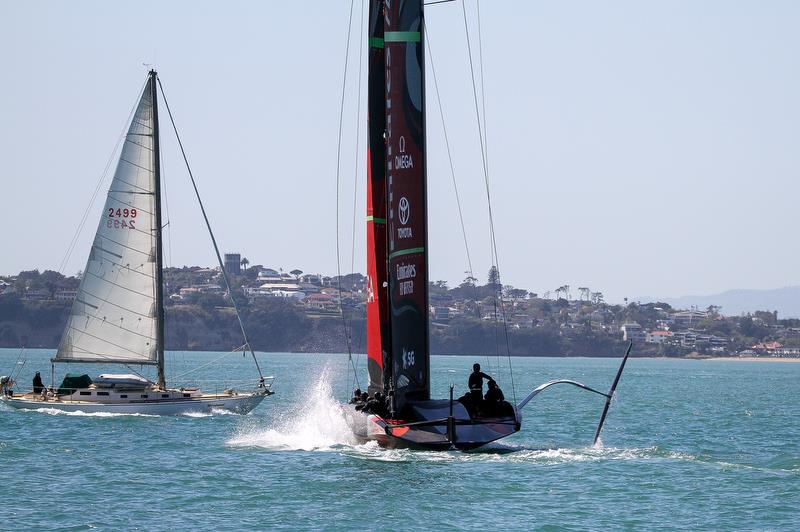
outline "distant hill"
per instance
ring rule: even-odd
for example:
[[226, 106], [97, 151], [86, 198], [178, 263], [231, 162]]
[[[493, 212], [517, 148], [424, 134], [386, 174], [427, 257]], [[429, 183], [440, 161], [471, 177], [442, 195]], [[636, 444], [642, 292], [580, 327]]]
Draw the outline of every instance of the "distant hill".
[[758, 310], [777, 311], [779, 318], [800, 318], [800, 285], [775, 289], [735, 289], [712, 295], [690, 295], [677, 298], [662, 298], [644, 297], [634, 299], [643, 303], [661, 301], [669, 304], [675, 308], [688, 308], [695, 306], [699, 309], [704, 309], [711, 305], [718, 305], [722, 307], [721, 314], [728, 316], [733, 316]]

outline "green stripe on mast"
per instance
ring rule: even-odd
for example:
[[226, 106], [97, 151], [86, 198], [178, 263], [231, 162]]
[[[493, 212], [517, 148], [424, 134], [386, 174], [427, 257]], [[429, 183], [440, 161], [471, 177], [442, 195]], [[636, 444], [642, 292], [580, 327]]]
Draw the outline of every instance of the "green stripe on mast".
[[386, 43], [403, 42], [421, 42], [421, 37], [420, 32], [387, 31], [384, 35], [384, 39]]
[[396, 257], [401, 256], [418, 253], [423, 253], [426, 249], [423, 247], [418, 247], [416, 248], [411, 248], [403, 250], [396, 251], [390, 254], [389, 257], [391, 259]]

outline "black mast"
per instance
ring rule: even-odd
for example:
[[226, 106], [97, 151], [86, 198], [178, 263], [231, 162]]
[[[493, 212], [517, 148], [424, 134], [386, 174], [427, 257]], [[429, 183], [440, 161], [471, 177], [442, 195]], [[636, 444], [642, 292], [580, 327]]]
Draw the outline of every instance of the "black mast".
[[156, 294], [155, 307], [157, 324], [156, 333], [157, 365], [157, 385], [162, 389], [166, 389], [165, 376], [164, 329], [163, 281], [162, 219], [161, 214], [161, 191], [159, 129], [157, 95], [157, 73], [154, 69], [149, 72], [153, 123], [154, 188], [156, 261], [155, 269], [156, 281]]

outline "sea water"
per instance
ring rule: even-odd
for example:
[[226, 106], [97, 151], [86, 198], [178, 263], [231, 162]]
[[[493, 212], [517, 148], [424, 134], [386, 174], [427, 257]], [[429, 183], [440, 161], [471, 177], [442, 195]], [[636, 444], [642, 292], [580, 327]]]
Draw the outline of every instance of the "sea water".
[[[336, 405], [364, 380], [364, 355], [353, 358], [361, 380], [354, 383], [347, 355], [273, 354], [258, 356], [267, 374], [275, 375], [274, 394], [247, 417], [217, 412], [176, 417], [63, 414], [51, 409], [16, 411], [0, 406], [0, 514], [4, 529], [291, 529], [621, 529], [800, 529], [800, 363], [631, 359], [621, 381], [598, 447], [591, 444], [604, 399], [572, 387], [552, 387], [526, 406], [522, 431], [481, 451], [471, 453], [381, 449], [373, 443], [360, 444], [351, 437]], [[474, 361], [497, 378], [508, 399], [520, 400], [537, 385], [553, 378], [570, 378], [606, 390], [614, 378], [618, 359], [515, 358], [510, 373], [505, 358], [433, 357], [434, 397], [446, 397], [451, 381], [460, 396]], [[253, 361], [236, 353], [191, 375], [211, 388], [225, 386], [235, 379], [254, 379]], [[20, 368], [20, 381], [27, 385], [37, 369], [49, 384], [51, 351], [25, 351], [23, 366], [17, 350], [0, 350], [0, 375]], [[219, 358], [220, 353], [168, 353], [168, 373], [175, 375]], [[68, 370], [128, 372], [124, 368], [85, 367]]]

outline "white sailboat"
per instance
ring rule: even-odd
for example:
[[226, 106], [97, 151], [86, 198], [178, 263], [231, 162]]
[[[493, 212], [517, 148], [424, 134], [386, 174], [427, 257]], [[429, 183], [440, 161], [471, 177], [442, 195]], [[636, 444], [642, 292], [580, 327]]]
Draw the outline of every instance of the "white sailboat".
[[[229, 388], [222, 393], [206, 393], [196, 388], [168, 388], [165, 376], [160, 154], [157, 92], [160, 85], [156, 71], [151, 70], [128, 130], [79, 288], [53, 363], [91, 363], [134, 365], [156, 365], [157, 382], [132, 374], [104, 374], [92, 380], [86, 375], [67, 374], [61, 385], [18, 395], [5, 389], [0, 400], [14, 408], [51, 408], [68, 411], [171, 415], [220, 409], [246, 414], [256, 407], [271, 391], [271, 380], [263, 376], [231, 295], [244, 340], [243, 349], [251, 352], [260, 377], [254, 391], [243, 393]], [[230, 294], [227, 275], [220, 259], [221, 271]], [[219, 260], [219, 252], [212, 234], [212, 240]]]

